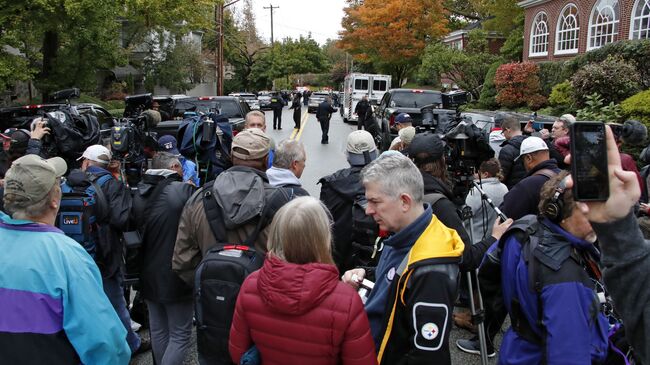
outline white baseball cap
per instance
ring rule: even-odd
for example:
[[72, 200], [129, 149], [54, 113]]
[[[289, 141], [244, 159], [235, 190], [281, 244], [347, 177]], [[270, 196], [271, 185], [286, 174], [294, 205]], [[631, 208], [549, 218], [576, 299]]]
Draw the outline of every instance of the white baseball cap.
[[520, 147], [520, 153], [517, 159], [524, 155], [543, 150], [547, 150], [549, 149], [547, 145], [543, 139], [534, 136], [530, 136], [523, 141]]
[[105, 147], [101, 145], [92, 145], [87, 148], [84, 152], [82, 156], [76, 160], [86, 159], [100, 163], [105, 164], [109, 164], [112, 156], [110, 151]]

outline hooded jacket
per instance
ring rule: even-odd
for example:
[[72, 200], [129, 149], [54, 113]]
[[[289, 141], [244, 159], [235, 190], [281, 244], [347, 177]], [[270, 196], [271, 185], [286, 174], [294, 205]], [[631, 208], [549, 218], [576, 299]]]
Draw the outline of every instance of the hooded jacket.
[[[213, 195], [222, 210], [228, 243], [241, 244], [253, 233], [261, 216], [269, 197], [277, 190], [269, 184], [266, 173], [254, 168], [242, 166], [233, 166], [219, 175], [213, 184], [205, 185], [191, 196], [184, 208], [180, 218], [172, 262], [172, 269], [188, 284], [193, 286], [194, 272], [205, 253], [217, 243], [207, 218], [202, 200], [206, 189], [211, 189]], [[268, 224], [277, 210], [289, 199], [277, 202], [277, 206], [268, 207], [263, 228], [255, 241], [255, 248], [259, 251], [265, 253], [268, 233]]]
[[269, 180], [270, 185], [277, 187], [285, 187], [293, 189], [294, 195], [299, 196], [309, 196], [309, 193], [303, 188], [300, 181], [294, 174], [291, 170], [280, 168], [274, 166], [267, 170], [266, 173]]
[[[581, 255], [589, 253], [594, 260], [598, 259], [598, 253], [593, 244], [577, 238], [546, 219], [538, 222], [533, 234], [540, 238], [537, 246], [528, 259], [523, 253], [523, 239], [518, 232], [506, 237], [501, 258], [501, 279], [504, 303], [511, 317], [526, 323], [533, 332], [541, 338], [542, 346], [526, 339], [511, 327], [503, 337], [498, 364], [581, 364], [602, 363], [607, 355], [608, 345], [608, 324], [600, 309], [600, 304], [594, 290], [594, 284], [584, 268], [587, 264], [582, 262]], [[530, 270], [530, 265], [537, 265], [535, 270]], [[533, 282], [538, 289], [531, 288]], [[539, 326], [540, 318], [544, 328]], [[536, 278], [529, 278], [532, 273]]]
[[349, 286], [339, 281], [338, 271], [334, 265], [314, 263], [300, 265], [287, 262], [270, 255], [259, 271], [253, 273], [244, 282], [238, 297], [230, 333], [230, 351], [233, 361], [238, 364], [243, 353], [255, 344], [260, 352], [263, 364], [267, 365], [294, 364], [327, 365], [376, 365], [375, 349], [369, 329], [368, 321], [358, 294]]
[[372, 333], [378, 341], [378, 359], [380, 364], [392, 365], [409, 364], [451, 364], [448, 342], [451, 326], [451, 317], [457, 289], [458, 266], [464, 245], [455, 230], [446, 227], [431, 212], [428, 206], [424, 213], [415, 221], [385, 241], [385, 247], [377, 268], [377, 280], [366, 305], [370, 315], [371, 307], [377, 308], [384, 302], [382, 328], [379, 333]]
[[351, 268], [344, 265], [345, 260], [350, 254], [353, 240], [352, 213], [353, 202], [357, 196], [365, 194], [365, 189], [360, 180], [360, 173], [364, 166], [360, 165], [340, 170], [319, 180], [321, 186], [320, 199], [329, 210], [334, 220], [332, 228], [332, 237], [334, 250], [333, 255], [340, 271], [343, 272]]
[[[140, 225], [143, 241], [142, 253], [143, 257], [143, 264], [141, 274], [141, 291], [143, 298], [160, 303], [167, 303], [192, 299], [192, 290], [172, 271], [171, 262], [180, 218], [184, 205], [194, 191], [194, 186], [182, 182], [182, 177], [172, 170], [147, 170], [138, 186], [138, 191], [134, 198], [134, 218]], [[153, 202], [152, 193], [164, 180], [167, 184]]]
[[514, 160], [520, 155], [520, 147], [523, 141], [528, 136], [520, 135], [507, 140], [501, 144], [501, 149], [499, 152], [498, 159], [500, 163], [504, 178], [504, 184], [510, 189], [526, 176], [526, 170], [523, 164], [523, 159]]

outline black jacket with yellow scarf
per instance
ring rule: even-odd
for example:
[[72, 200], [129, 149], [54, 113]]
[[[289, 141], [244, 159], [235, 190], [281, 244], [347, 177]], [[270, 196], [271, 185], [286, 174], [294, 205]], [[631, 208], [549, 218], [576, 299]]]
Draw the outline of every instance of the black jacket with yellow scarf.
[[[380, 364], [400, 365], [405, 364], [451, 364], [448, 341], [452, 323], [453, 304], [457, 296], [458, 264], [464, 249], [464, 244], [456, 231], [443, 225], [435, 215], [431, 215], [430, 222], [418, 237], [396, 271], [397, 275], [390, 286], [381, 339], [378, 351], [378, 359]], [[425, 213], [431, 214], [429, 209]]]

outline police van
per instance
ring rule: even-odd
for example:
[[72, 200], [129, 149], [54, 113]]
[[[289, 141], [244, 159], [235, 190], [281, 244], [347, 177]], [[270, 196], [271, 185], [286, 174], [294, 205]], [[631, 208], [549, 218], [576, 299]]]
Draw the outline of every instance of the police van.
[[354, 113], [357, 103], [361, 100], [364, 95], [368, 95], [368, 101], [378, 103], [386, 92], [391, 88], [391, 75], [351, 73], [345, 77], [344, 84], [343, 99], [341, 105], [340, 112], [344, 122], [357, 122], [358, 116]]

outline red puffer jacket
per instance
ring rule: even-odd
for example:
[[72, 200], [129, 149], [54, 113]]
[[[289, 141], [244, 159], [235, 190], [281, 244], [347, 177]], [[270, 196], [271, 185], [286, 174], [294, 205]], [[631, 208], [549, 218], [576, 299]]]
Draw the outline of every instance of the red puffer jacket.
[[369, 330], [369, 322], [358, 294], [349, 286], [339, 281], [337, 268], [333, 265], [315, 263], [302, 265], [291, 264], [269, 255], [262, 268], [248, 277], [243, 284], [237, 302], [230, 334], [230, 353], [234, 362], [238, 365], [242, 354], [255, 344], [259, 350], [264, 365], [287, 365], [291, 364], [328, 365], [344, 364], [363, 365], [377, 364], [374, 343]]

